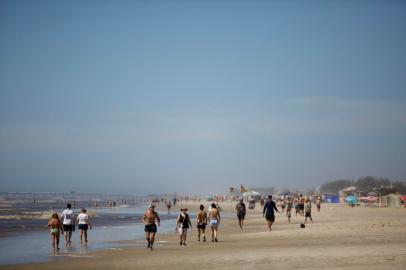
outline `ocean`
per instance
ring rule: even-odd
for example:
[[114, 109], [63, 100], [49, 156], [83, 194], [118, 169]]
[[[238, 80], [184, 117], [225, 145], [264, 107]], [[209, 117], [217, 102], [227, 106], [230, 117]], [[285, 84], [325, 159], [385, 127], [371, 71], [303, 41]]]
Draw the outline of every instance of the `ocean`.
[[[116, 207], [111, 207], [88, 208], [91, 203], [85, 201], [76, 203], [75, 214], [79, 213], [81, 207], [86, 207], [88, 214], [92, 216], [91, 220], [93, 227], [88, 233], [89, 242], [85, 245], [80, 245], [79, 232], [77, 229], [73, 234], [72, 239], [72, 247], [65, 247], [62, 234], [60, 240], [60, 252], [56, 256], [52, 252], [51, 241], [47, 224], [48, 219], [53, 212], [61, 213], [64, 209], [66, 205], [64, 203], [46, 202], [19, 201], [10, 203], [2, 201], [0, 205], [0, 265], [4, 265], [39, 262], [43, 262], [60, 259], [66, 257], [82, 256], [88, 252], [100, 249], [114, 249], [121, 248], [125, 246], [143, 246], [146, 244], [144, 240], [144, 226], [141, 221], [142, 216], [147, 208], [147, 204], [143, 203], [137, 203]], [[158, 229], [158, 233], [156, 246], [159, 247], [159, 233], [165, 233], [174, 232], [175, 222], [178, 212], [158, 211], [161, 218], [161, 225]], [[126, 240], [140, 240], [131, 243], [125, 242], [119, 242]], [[193, 213], [190, 213], [191, 217], [194, 217]]]

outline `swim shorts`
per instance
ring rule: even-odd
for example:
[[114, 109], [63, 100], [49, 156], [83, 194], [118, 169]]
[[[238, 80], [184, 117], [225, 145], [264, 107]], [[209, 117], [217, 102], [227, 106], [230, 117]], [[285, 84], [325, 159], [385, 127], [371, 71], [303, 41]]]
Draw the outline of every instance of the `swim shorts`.
[[79, 224], [78, 227], [78, 229], [84, 230], [88, 230], [88, 224]]
[[150, 225], [145, 225], [145, 229], [144, 230], [145, 232], [156, 233], [157, 231], [157, 229], [156, 224], [148, 224]]
[[198, 223], [197, 226], [198, 229], [205, 229], [206, 228], [206, 224], [204, 223]]
[[311, 217], [311, 213], [309, 212], [305, 212], [305, 217]]
[[245, 214], [237, 214], [238, 219], [240, 220], [245, 218]]
[[215, 227], [219, 226], [218, 225], [218, 220], [214, 219], [210, 220], [210, 226]]
[[63, 224], [63, 231], [65, 231], [69, 232], [73, 231], [73, 225], [69, 225]]
[[178, 229], [179, 235], [186, 235], [188, 230], [188, 228], [184, 228], [180, 227]]

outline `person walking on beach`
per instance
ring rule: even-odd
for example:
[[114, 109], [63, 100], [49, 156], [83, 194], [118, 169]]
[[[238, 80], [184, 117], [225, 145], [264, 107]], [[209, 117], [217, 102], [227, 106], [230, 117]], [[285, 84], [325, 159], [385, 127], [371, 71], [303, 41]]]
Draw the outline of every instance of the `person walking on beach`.
[[52, 242], [53, 252], [55, 253], [60, 250], [59, 246], [59, 242], [61, 230], [62, 226], [61, 227], [61, 222], [57, 213], [53, 213], [51, 217], [48, 221], [48, 225], [47, 225], [50, 230], [50, 233]]
[[86, 209], [82, 209], [80, 214], [77, 217], [78, 228], [80, 231], [80, 243], [83, 243], [83, 234], [84, 236], [85, 243], [89, 242], [88, 241], [87, 235], [87, 231], [88, 229], [92, 229], [92, 225], [91, 224], [90, 219], [87, 213], [86, 214]]
[[217, 236], [218, 232], [218, 227], [220, 223], [220, 213], [215, 203], [212, 203], [211, 208], [208, 215], [209, 223], [211, 227], [211, 236], [212, 242], [218, 242]]
[[321, 199], [319, 195], [316, 200], [317, 212], [320, 212], [321, 204]]
[[263, 196], [261, 196], [259, 200], [261, 207], [263, 207], [265, 203], [265, 200]]
[[301, 196], [299, 202], [299, 214], [302, 216], [304, 216], [304, 210], [305, 198]]
[[304, 223], [306, 224], [307, 218], [310, 218], [310, 220], [313, 224], [313, 221], [311, 215], [311, 211], [312, 205], [310, 199], [307, 197], [306, 196], [304, 208], [305, 210], [305, 219]]
[[186, 246], [186, 241], [188, 229], [192, 227], [191, 221], [189, 215], [186, 213], [188, 209], [186, 208], [180, 208], [181, 212], [178, 216], [176, 224], [177, 229], [178, 228], [180, 239], [180, 245]]
[[246, 213], [246, 206], [242, 199], [240, 199], [239, 203], [237, 203], [236, 207], [238, 222], [239, 220], [239, 225], [241, 230], [243, 229], [244, 221]]
[[144, 228], [146, 239], [149, 245], [146, 247], [151, 249], [152, 252], [153, 248], [153, 244], [155, 239], [155, 235], [157, 231], [157, 227], [155, 221], [157, 221], [159, 227], [160, 225], [160, 218], [158, 214], [155, 210], [155, 205], [151, 204], [150, 203], [148, 210], [144, 213], [143, 217], [143, 221], [145, 225], [145, 230]]
[[275, 219], [275, 217], [274, 210], [278, 212], [279, 214], [279, 211], [276, 206], [275, 202], [272, 200], [272, 196], [270, 195], [269, 194], [268, 199], [264, 206], [263, 211], [263, 217], [265, 217], [267, 221], [270, 232], [271, 230], [272, 224], [274, 223]]
[[300, 199], [296, 198], [294, 200], [295, 214], [296, 217], [300, 211], [299, 200]]
[[291, 198], [289, 198], [287, 199], [286, 208], [286, 215], [288, 218], [288, 223], [291, 223], [291, 214], [293, 206], [293, 203]]
[[280, 201], [280, 204], [282, 211], [280, 212], [284, 213], [285, 212], [286, 204], [286, 199], [285, 198]]
[[74, 213], [71, 209], [71, 205], [69, 202], [67, 205], [67, 209], [64, 210], [61, 215], [62, 216], [63, 224], [63, 230], [65, 233], [65, 245], [68, 246], [68, 245], [71, 246], [71, 242], [72, 232], [76, 231], [75, 230], [75, 217]]
[[205, 231], [205, 230], [207, 223], [207, 214], [205, 210], [204, 211], [204, 206], [201, 204], [199, 208], [200, 210], [197, 214], [197, 220], [198, 238], [199, 243], [202, 235], [203, 238], [203, 242], [206, 242]]

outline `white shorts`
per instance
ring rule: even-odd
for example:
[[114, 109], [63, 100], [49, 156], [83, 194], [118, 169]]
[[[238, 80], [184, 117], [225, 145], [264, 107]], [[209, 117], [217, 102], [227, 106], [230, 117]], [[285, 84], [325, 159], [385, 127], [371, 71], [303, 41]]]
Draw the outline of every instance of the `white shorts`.
[[183, 228], [179, 227], [178, 229], [179, 235], [186, 235], [189, 228]]
[[210, 221], [209, 225], [213, 227], [218, 227], [218, 223], [219, 225], [218, 220], [214, 219], [213, 219], [211, 220]]

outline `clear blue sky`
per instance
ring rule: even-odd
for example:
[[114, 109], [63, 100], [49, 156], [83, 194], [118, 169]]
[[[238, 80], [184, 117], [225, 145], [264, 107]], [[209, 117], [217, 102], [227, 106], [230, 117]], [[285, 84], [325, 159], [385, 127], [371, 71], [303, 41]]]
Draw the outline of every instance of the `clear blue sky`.
[[406, 180], [406, 1], [107, 1], [38, 1], [2, 0], [0, 4], [0, 173], [1, 191], [62, 191], [132, 193], [137, 194], [178, 191], [199, 193], [226, 192], [227, 187], [242, 184], [249, 186], [297, 187], [316, 186], [328, 180], [351, 179], [369, 175], [399, 180]]

